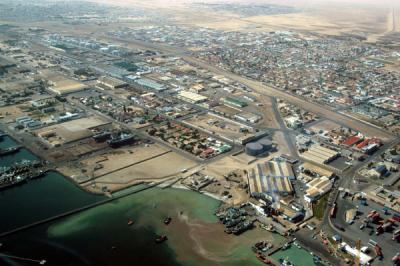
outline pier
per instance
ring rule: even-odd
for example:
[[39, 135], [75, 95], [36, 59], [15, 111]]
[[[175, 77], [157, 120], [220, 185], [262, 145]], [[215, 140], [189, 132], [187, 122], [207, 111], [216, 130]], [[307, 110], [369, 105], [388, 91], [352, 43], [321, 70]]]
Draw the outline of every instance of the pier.
[[118, 196], [114, 196], [98, 202], [81, 207], [73, 210], [67, 211], [57, 215], [44, 219], [37, 221], [33, 223], [4, 232], [0, 233], [0, 238], [26, 230], [37, 226], [43, 224], [50, 222], [76, 214], [96, 207], [125, 197], [145, 190], [155, 187], [161, 184], [163, 182], [156, 182], [136, 190], [130, 190], [124, 194], [121, 190]]
[[3, 257], [12, 259], [17, 260], [30, 262], [39, 264], [40, 265], [44, 265], [46, 264], [46, 260], [40, 260], [28, 258], [16, 256], [6, 254], [2, 253], [0, 253], [0, 257]]

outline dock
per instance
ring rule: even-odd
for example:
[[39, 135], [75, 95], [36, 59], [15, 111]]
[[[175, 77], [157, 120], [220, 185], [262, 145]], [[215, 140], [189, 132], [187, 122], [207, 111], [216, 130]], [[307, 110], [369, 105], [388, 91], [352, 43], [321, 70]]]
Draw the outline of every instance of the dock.
[[43, 224], [54, 221], [85, 211], [114, 201], [136, 193], [158, 186], [161, 182], [156, 182], [136, 190], [130, 190], [127, 192], [120, 191], [118, 196], [114, 196], [101, 201], [78, 208], [73, 210], [67, 211], [57, 215], [44, 219], [40, 220], [24, 226], [20, 227], [4, 232], [0, 233], [0, 238], [8, 236]]

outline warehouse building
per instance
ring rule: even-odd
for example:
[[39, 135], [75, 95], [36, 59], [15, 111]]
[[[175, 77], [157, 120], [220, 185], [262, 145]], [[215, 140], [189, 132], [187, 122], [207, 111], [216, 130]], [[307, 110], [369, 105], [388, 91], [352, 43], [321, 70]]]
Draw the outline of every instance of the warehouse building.
[[200, 103], [207, 101], [207, 97], [204, 96], [193, 92], [187, 91], [183, 91], [183, 90], [179, 92], [178, 97], [180, 99], [187, 102], [195, 104]]
[[256, 141], [269, 135], [269, 132], [267, 131], [261, 131], [254, 134], [248, 134], [240, 137], [235, 140], [235, 143], [237, 143], [241, 145], [244, 145], [250, 142]]
[[135, 80], [135, 83], [146, 89], [150, 89], [158, 91], [163, 91], [167, 89], [165, 85], [159, 83], [150, 79], [145, 78], [142, 78]]
[[99, 78], [98, 81], [99, 84], [103, 85], [108, 88], [115, 89], [127, 87], [128, 85], [127, 83], [119, 79], [111, 77], [103, 76]]
[[305, 185], [309, 188], [304, 192], [306, 192], [304, 196], [305, 201], [311, 203], [315, 201], [325, 194], [331, 190], [333, 185], [333, 181], [328, 178], [329, 177], [323, 176], [322, 177], [314, 179]]
[[239, 99], [230, 97], [225, 97], [227, 98], [223, 98], [222, 101], [225, 104], [231, 106], [242, 108], [247, 106], [247, 103]]
[[312, 146], [307, 150], [307, 151], [301, 154], [301, 157], [306, 160], [319, 164], [326, 164], [334, 160], [339, 157], [340, 154], [337, 152], [328, 148], [316, 144]]
[[240, 121], [253, 123], [254, 124], [260, 121], [262, 117], [259, 115], [251, 113], [245, 112], [241, 112], [243, 113], [236, 114], [235, 113], [234, 118]]
[[317, 165], [308, 162], [304, 162], [300, 167], [301, 170], [305, 172], [309, 172], [312, 174], [314, 174], [320, 177], [325, 176], [329, 178], [330, 178], [334, 176], [334, 172], [323, 168]]
[[250, 191], [251, 195], [256, 198], [262, 198], [267, 199], [273, 202], [278, 201], [280, 197], [284, 196], [293, 195], [293, 188], [291, 182], [291, 180], [295, 178], [295, 176], [291, 165], [286, 162], [282, 161], [268, 161], [268, 162], [257, 164], [256, 167], [248, 171], [248, 179]]
[[48, 82], [50, 86], [46, 88], [49, 90], [49, 91], [58, 95], [65, 95], [71, 93], [82, 91], [86, 89], [87, 85], [83, 83], [70, 79], [60, 75], [51, 75], [53, 76], [47, 78]]

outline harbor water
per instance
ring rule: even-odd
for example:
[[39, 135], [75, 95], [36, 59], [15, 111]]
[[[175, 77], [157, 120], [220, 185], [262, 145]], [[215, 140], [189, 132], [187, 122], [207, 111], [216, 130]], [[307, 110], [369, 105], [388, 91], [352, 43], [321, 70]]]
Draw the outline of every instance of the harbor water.
[[[46, 265], [64, 266], [94, 265], [98, 266], [155, 265], [263, 265], [255, 256], [250, 248], [257, 240], [268, 240], [278, 245], [284, 242], [284, 238], [257, 228], [238, 236], [224, 234], [224, 227], [218, 222], [214, 213], [221, 203], [217, 200], [193, 191], [170, 188], [162, 189], [156, 187], [133, 194], [72, 215], [0, 238], [1, 253], [20, 257], [47, 261]], [[50, 172], [42, 178], [30, 181], [22, 185], [10, 188], [0, 192], [0, 206], [1, 210], [0, 231], [3, 232], [105, 199], [105, 197], [87, 193], [57, 172]], [[11, 158], [3, 157], [3, 165], [23, 159], [36, 159], [34, 155], [27, 153], [22, 149]], [[30, 262], [0, 256], [0, 265], [35, 265]], [[161, 235], [167, 236], [168, 240], [160, 244], [155, 244], [155, 239]], [[163, 221], [169, 215], [173, 221], [167, 226]], [[128, 221], [133, 221], [133, 225], [128, 225]], [[4, 147], [5, 140], [0, 144]]]
[[279, 261], [280, 259], [287, 260], [294, 264], [296, 266], [310, 266], [317, 265], [321, 266], [326, 265], [328, 265], [323, 262], [318, 263], [318, 264], [314, 262], [313, 258], [314, 256], [308, 251], [300, 246], [299, 247], [295, 245], [291, 244], [290, 247], [284, 250], [280, 250], [272, 255], [272, 257], [275, 261]]

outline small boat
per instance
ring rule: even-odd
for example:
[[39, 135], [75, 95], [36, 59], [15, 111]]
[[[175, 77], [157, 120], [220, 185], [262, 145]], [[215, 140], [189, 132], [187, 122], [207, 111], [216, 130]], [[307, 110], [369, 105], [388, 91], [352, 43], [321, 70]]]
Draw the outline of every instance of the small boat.
[[158, 236], [155, 240], [156, 243], [158, 244], [162, 243], [168, 239], [166, 235], [162, 235], [164, 236]]
[[129, 220], [127, 224], [128, 224], [128, 226], [134, 225], [132, 224], [134, 223], [133, 220]]
[[172, 219], [171, 217], [168, 217], [164, 219], [164, 224], [166, 225], [170, 224], [170, 223]]
[[257, 253], [256, 256], [259, 260], [265, 264], [269, 265], [273, 265], [271, 261], [272, 260], [270, 260], [264, 255], [260, 253]]

